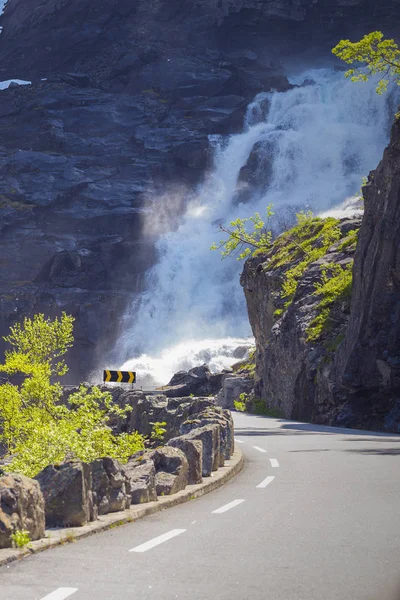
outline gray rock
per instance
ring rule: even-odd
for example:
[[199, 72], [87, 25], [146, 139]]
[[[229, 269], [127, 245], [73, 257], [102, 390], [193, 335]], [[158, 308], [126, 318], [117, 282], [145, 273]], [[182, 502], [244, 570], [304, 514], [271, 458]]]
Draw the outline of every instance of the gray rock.
[[92, 479], [92, 485], [93, 499], [94, 503], [97, 507], [98, 515], [103, 515], [110, 512], [110, 497], [111, 491], [110, 480], [104, 467], [102, 458], [91, 462], [90, 464]]
[[176, 448], [165, 446], [156, 449], [147, 455], [153, 461], [156, 472], [156, 484], [157, 496], [171, 494], [184, 489], [188, 483], [188, 477], [189, 467], [187, 459], [184, 453], [180, 450]]
[[199, 422], [191, 421], [183, 424], [181, 429], [183, 434], [187, 434], [187, 438], [191, 440], [197, 440], [201, 441], [203, 446], [202, 475], [204, 477], [210, 476], [212, 472], [217, 470], [220, 464], [220, 443], [219, 426], [215, 424], [209, 424], [199, 428]]
[[220, 450], [221, 454], [220, 461], [220, 466], [224, 465], [224, 459], [228, 460], [232, 455], [234, 451], [234, 426], [232, 416], [229, 410], [214, 407], [205, 410], [197, 416], [197, 420], [201, 426], [213, 423], [218, 424], [220, 428]]
[[217, 393], [221, 386], [222, 378], [222, 374], [212, 374], [208, 366], [205, 364], [193, 368], [188, 371], [180, 371], [175, 374], [167, 385], [163, 387], [163, 393], [168, 397], [174, 398], [188, 396], [191, 394], [195, 396], [208, 396]]
[[103, 465], [109, 479], [110, 487], [109, 512], [116, 512], [127, 509], [129, 508], [131, 503], [130, 486], [129, 481], [126, 476], [123, 466], [115, 459], [107, 457], [103, 459]]
[[27, 530], [32, 541], [45, 537], [45, 505], [43, 496], [38, 482], [19, 474], [7, 474], [0, 478], [0, 548], [6, 548], [12, 546], [11, 534], [18, 530]]
[[242, 376], [227, 376], [223, 379], [222, 388], [216, 398], [217, 404], [222, 407], [228, 409], [234, 409], [234, 400], [239, 400], [240, 394], [244, 393], [249, 394], [254, 387], [254, 380], [250, 378]]
[[134, 504], [139, 504], [157, 500], [157, 495], [155, 479], [156, 473], [154, 462], [144, 455], [143, 457], [131, 459], [124, 466], [125, 474], [129, 482], [130, 487], [131, 503]]
[[202, 482], [202, 473], [203, 451], [203, 445], [201, 441], [188, 438], [188, 436], [183, 435], [179, 437], [171, 439], [168, 443], [168, 445], [179, 449], [184, 453], [188, 461], [189, 468], [188, 475], [188, 484], [197, 484]]
[[63, 464], [59, 466], [48, 466], [36, 476], [45, 500], [45, 510], [46, 526], [81, 526], [87, 524], [90, 519], [91, 470], [89, 465], [77, 461]]
[[184, 489], [178, 475], [161, 471], [156, 473], [155, 480], [157, 496], [161, 496], [170, 495], [178, 492]]

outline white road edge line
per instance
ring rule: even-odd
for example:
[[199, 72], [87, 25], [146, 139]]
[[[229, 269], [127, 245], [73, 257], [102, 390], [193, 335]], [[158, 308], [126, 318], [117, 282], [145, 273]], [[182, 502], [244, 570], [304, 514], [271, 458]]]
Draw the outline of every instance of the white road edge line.
[[220, 514], [225, 512], [239, 505], [245, 501], [245, 499], [237, 499], [211, 512], [214, 514]]
[[262, 482], [255, 487], [260, 488], [264, 488], [268, 486], [275, 478], [274, 476], [267, 476]]
[[67, 598], [73, 594], [78, 591], [78, 588], [57, 588], [56, 590], [42, 598], [41, 600], [63, 600]]
[[174, 529], [170, 531], [149, 541], [129, 550], [129, 552], [145, 552], [173, 538], [187, 531], [186, 529]]
[[279, 463], [277, 459], [271, 458], [270, 459], [271, 467], [275, 468], [279, 467]]
[[260, 447], [256, 446], [252, 446], [252, 448], [260, 452], [265, 453], [268, 451]]
[[240, 440], [235, 437], [234, 440], [238, 443], [242, 444], [245, 442], [241, 440]]

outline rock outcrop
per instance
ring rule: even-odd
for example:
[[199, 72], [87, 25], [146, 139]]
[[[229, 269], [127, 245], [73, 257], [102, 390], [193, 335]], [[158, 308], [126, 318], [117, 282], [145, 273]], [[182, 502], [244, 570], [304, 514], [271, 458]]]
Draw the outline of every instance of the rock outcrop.
[[400, 432], [400, 121], [396, 118], [392, 130], [391, 140], [377, 169], [370, 174], [368, 184], [362, 189], [365, 200], [365, 211], [355, 256], [353, 275], [353, 293], [349, 321], [344, 342], [339, 349], [336, 359], [337, 384], [348, 393], [348, 399], [336, 418], [337, 423], [353, 425], [359, 423], [382, 427], [389, 431]]
[[191, 395], [196, 396], [204, 396], [215, 395], [220, 391], [224, 375], [223, 373], [212, 373], [207, 365], [205, 364], [193, 368], [188, 371], [180, 371], [173, 375], [169, 383], [161, 388], [164, 395], [171, 398], [186, 397]]
[[[400, 201], [400, 125], [397, 118], [393, 126], [391, 140], [377, 169], [371, 173], [367, 184], [363, 189], [365, 208], [355, 251], [354, 223], [341, 221], [342, 239], [332, 245], [324, 256], [308, 265], [301, 277], [295, 295], [287, 307], [282, 303], [282, 281], [288, 269], [293, 268], [297, 261], [273, 267], [274, 252], [247, 261], [241, 279], [245, 292], [249, 316], [256, 342], [256, 368], [255, 395], [286, 417], [345, 426], [400, 431]], [[340, 294], [331, 307], [324, 329], [317, 335], [310, 334], [310, 330], [323, 315], [320, 297], [316, 296], [316, 286], [321, 280], [321, 269], [332, 263], [343, 269], [349, 268], [354, 257], [351, 295]]]
[[[306, 255], [301, 249], [301, 244], [295, 245], [290, 259], [278, 262], [278, 266], [273, 266], [280, 247], [286, 246], [295, 233], [288, 232], [277, 239], [271, 252], [248, 260], [245, 265], [241, 280], [245, 293], [249, 317], [256, 343], [255, 395], [287, 418], [320, 421], [329, 420], [335, 407], [333, 395], [334, 367], [334, 353], [343, 336], [349, 315], [349, 298], [338, 298], [326, 323], [326, 328], [316, 340], [309, 341], [309, 328], [319, 315], [321, 298], [315, 294], [317, 285], [320, 281], [324, 269], [329, 269], [328, 275], [336, 268], [349, 268], [354, 254], [355, 241], [350, 246], [344, 242], [348, 233], [356, 229], [361, 221], [344, 219], [338, 225], [337, 236], [343, 238], [331, 244], [323, 255], [309, 264], [300, 277], [294, 295], [286, 307], [286, 298], [282, 296], [282, 287], [287, 273], [303, 260]], [[321, 244], [320, 231], [322, 225], [316, 220], [310, 228], [310, 237], [315, 238], [311, 246], [317, 248]], [[308, 237], [308, 226], [304, 225], [305, 237]]]
[[[183, 210], [188, 192], [199, 182], [210, 163], [209, 134], [230, 134], [241, 130], [247, 104], [257, 92], [291, 87], [281, 70], [255, 53], [225, 51], [213, 37], [218, 30], [218, 11], [212, 6], [202, 6], [203, 17], [191, 6], [165, 1], [153, 3], [123, 0], [93, 5], [89, 0], [31, 2], [9, 1], [2, 22], [4, 29], [0, 38], [1, 80], [14, 77], [29, 79], [33, 84], [0, 91], [0, 116], [3, 122], [0, 152], [0, 250], [2, 258], [0, 274], [0, 353], [9, 326], [25, 316], [40, 312], [52, 317], [65, 310], [76, 318], [74, 355], [69, 359], [70, 373], [64, 381], [74, 383], [85, 378], [106, 357], [120, 334], [119, 323], [132, 297], [143, 291], [144, 272], [156, 261], [155, 242], [158, 235], [172, 226], [170, 210], [166, 224], [160, 221], [156, 231], [145, 229], [145, 210], [159, 210], [162, 202], [174, 197], [176, 221]], [[192, 35], [201, 21], [207, 43], [199, 47], [192, 44]]]
[[0, 548], [11, 547], [12, 543], [11, 535], [17, 531], [24, 530], [28, 532], [30, 540], [34, 541], [44, 537], [45, 529], [45, 505], [43, 496], [38, 483], [30, 478], [16, 474], [6, 474], [0, 478]]

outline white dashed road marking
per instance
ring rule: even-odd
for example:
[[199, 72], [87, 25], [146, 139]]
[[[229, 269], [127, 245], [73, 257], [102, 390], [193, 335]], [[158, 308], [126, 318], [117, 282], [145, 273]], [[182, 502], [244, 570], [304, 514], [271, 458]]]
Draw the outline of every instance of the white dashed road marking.
[[244, 499], [237, 499], [228, 504], [225, 505], [220, 508], [213, 511], [211, 512], [215, 514], [220, 514], [225, 512], [237, 506], [245, 501]]
[[257, 446], [252, 446], [252, 448], [260, 452], [265, 453], [268, 451], [264, 449]]
[[245, 442], [236, 438], [233, 439], [238, 443], [242, 444]]
[[145, 543], [138, 546], [128, 551], [131, 552], [145, 552], [173, 538], [187, 531], [184, 529], [174, 529]]
[[269, 476], [265, 478], [260, 484], [255, 487], [259, 488], [264, 488], [268, 486], [275, 478], [274, 476]]
[[58, 588], [54, 591], [43, 598], [40, 600], [63, 600], [67, 598], [73, 594], [77, 591], [78, 591], [78, 588], [67, 588], [63, 587], [65, 588]]
[[273, 459], [269, 459], [271, 464], [271, 467], [275, 468], [279, 467], [279, 463], [277, 459], [271, 458]]

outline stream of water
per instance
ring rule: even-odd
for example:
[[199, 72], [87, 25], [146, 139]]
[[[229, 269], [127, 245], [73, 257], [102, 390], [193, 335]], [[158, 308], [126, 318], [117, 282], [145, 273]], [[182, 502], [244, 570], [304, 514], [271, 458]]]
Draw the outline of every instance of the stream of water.
[[[264, 215], [267, 204], [273, 204], [275, 215], [273, 223], [278, 228], [290, 223], [296, 211], [309, 209], [318, 214], [335, 210], [336, 215], [351, 213], [352, 205], [349, 201], [360, 189], [363, 177], [378, 164], [387, 141], [393, 108], [389, 97], [376, 95], [374, 83], [354, 84], [344, 79], [343, 73], [325, 69], [307, 71], [291, 81], [299, 86], [284, 93], [259, 94], [249, 106], [242, 133], [228, 137], [212, 137], [210, 141], [214, 148], [214, 167], [201, 187], [192, 194], [178, 228], [162, 236], [157, 245], [159, 261], [147, 275], [147, 291], [139, 298], [134, 299], [127, 318], [131, 324], [118, 346], [123, 368], [135, 368], [144, 386], [167, 382], [170, 376], [178, 370], [206, 362], [215, 370], [234, 363], [241, 354], [237, 347], [250, 346], [252, 342], [243, 291], [238, 283], [242, 264], [233, 258], [222, 260], [218, 253], [209, 251], [212, 243], [221, 239], [218, 223], [228, 224], [232, 219], [249, 216], [256, 211]], [[148, 213], [149, 224], [156, 218], [156, 207]]]

